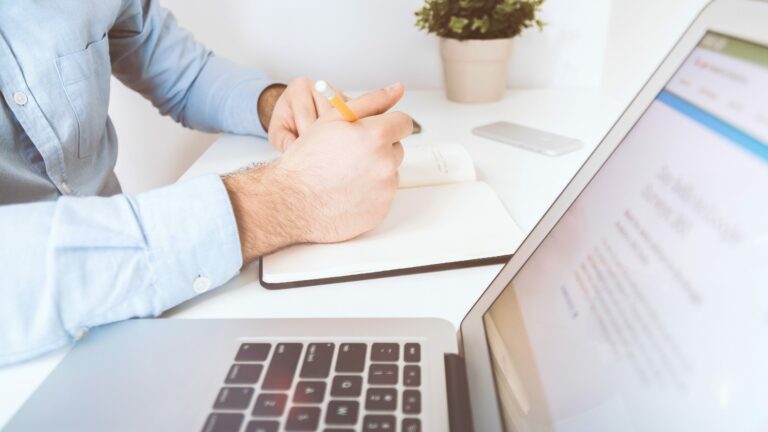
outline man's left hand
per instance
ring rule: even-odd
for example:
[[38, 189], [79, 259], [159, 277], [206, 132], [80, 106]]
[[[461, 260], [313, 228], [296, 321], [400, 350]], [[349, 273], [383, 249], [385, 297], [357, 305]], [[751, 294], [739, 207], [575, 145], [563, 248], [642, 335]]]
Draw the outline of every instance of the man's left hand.
[[260, 119], [267, 127], [269, 141], [278, 151], [283, 152], [292, 143], [323, 113], [332, 108], [328, 101], [314, 90], [314, 81], [304, 78], [297, 78], [290, 82], [287, 87], [277, 86], [267, 88], [259, 99], [259, 113]]

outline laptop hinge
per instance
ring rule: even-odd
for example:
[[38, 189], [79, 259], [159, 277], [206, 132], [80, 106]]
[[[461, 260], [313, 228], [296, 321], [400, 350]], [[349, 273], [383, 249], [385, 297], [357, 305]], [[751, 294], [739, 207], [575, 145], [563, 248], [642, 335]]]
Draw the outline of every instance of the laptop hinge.
[[450, 353], [445, 355], [445, 368], [447, 389], [448, 407], [449, 424], [451, 432], [473, 432], [473, 425], [466, 369], [464, 359], [460, 355]]

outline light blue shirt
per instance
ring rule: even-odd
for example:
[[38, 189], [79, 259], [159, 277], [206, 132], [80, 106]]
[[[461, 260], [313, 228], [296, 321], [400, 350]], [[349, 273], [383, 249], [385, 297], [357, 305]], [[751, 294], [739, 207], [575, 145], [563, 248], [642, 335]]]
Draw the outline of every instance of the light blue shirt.
[[172, 15], [153, 0], [84, 0], [0, 1], [0, 238], [0, 365], [23, 360], [72, 342], [90, 327], [134, 317], [155, 316], [208, 288], [223, 284], [237, 273], [242, 264], [239, 238], [229, 198], [219, 176], [207, 176], [134, 196], [123, 195], [113, 171], [117, 154], [117, 134], [107, 114], [112, 74], [151, 101], [158, 110], [188, 127], [208, 131], [264, 135], [256, 112], [258, 95], [271, 83], [261, 71], [240, 68], [214, 55], [177, 25]]

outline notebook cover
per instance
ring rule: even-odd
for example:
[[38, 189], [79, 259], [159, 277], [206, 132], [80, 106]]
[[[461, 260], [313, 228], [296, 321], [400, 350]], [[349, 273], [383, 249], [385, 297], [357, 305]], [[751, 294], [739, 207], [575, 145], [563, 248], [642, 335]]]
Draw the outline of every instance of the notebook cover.
[[348, 275], [310, 280], [295, 281], [278, 283], [271, 283], [263, 281], [263, 263], [260, 257], [259, 278], [260, 283], [264, 288], [271, 289], [279, 289], [294, 288], [371, 279], [431, 272], [498, 264], [505, 264], [513, 255], [500, 256], [428, 265], [360, 274]]

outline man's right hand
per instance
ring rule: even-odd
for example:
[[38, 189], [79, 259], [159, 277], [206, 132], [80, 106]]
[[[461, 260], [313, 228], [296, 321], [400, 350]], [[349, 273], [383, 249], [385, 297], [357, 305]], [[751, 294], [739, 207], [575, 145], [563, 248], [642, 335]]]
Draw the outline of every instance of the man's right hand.
[[346, 122], [334, 109], [322, 114], [286, 151], [278, 160], [266, 166], [226, 177], [224, 183], [229, 193], [237, 221], [244, 261], [248, 262], [262, 255], [291, 244], [306, 242], [327, 243], [347, 240], [372, 229], [382, 221], [388, 212], [398, 185], [398, 169], [403, 157], [403, 150], [399, 141], [412, 133], [413, 121], [408, 115], [398, 112], [386, 112], [403, 96], [403, 86], [398, 84], [365, 95], [348, 103], [349, 107], [362, 119], [354, 123]]

